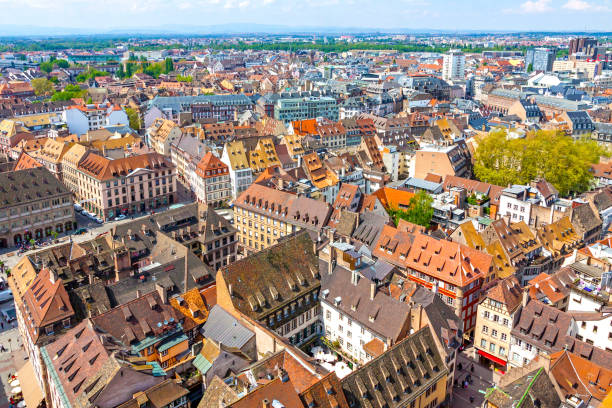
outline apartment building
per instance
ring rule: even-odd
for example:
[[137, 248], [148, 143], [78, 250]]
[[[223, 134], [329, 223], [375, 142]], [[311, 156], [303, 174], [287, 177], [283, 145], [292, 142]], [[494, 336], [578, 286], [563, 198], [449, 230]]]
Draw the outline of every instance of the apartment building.
[[147, 129], [146, 140], [148, 145], [161, 155], [170, 155], [170, 145], [179, 139], [182, 133], [180, 128], [177, 124], [170, 120], [160, 118], [155, 120], [152, 126]]
[[420, 233], [407, 232], [387, 225], [384, 226], [372, 251], [372, 255], [397, 266], [405, 273], [406, 277], [429, 290], [434, 291], [449, 305], [462, 320], [464, 333], [471, 336], [476, 323], [476, 314], [482, 285], [495, 279], [494, 264], [491, 256], [478, 250], [453, 242], [442, 240]]
[[35, 276], [21, 298], [16, 297], [15, 302], [16, 318], [18, 323], [18, 327], [29, 362], [32, 366], [36, 380], [41, 390], [45, 389], [45, 372], [44, 365], [41, 355], [41, 347], [53, 342], [56, 338], [72, 326], [76, 321], [76, 316], [63, 282], [54, 271], [44, 268]]
[[231, 194], [232, 200], [236, 198], [252, 184], [253, 180], [253, 173], [249, 165], [244, 144], [240, 141], [235, 141], [231, 142], [225, 143], [223, 152], [220, 160], [228, 166], [231, 183]]
[[267, 138], [249, 138], [243, 140], [250, 167], [253, 173], [260, 173], [268, 168], [272, 166], [280, 166], [281, 163], [275, 149], [272, 138], [265, 137]]
[[295, 235], [259, 252], [246, 257], [220, 269], [217, 274], [217, 303], [233, 314], [241, 313], [267, 327], [289, 341], [293, 345], [300, 346], [319, 336], [321, 331], [319, 293], [320, 289], [319, 270], [319, 261], [314, 249], [315, 244], [305, 230]]
[[297, 195], [256, 184], [252, 184], [249, 188], [242, 193], [234, 202], [234, 225], [238, 230], [239, 243], [249, 252], [261, 250], [275, 244], [283, 237], [303, 229], [319, 232], [327, 222], [331, 213], [331, 206], [324, 202]]
[[321, 272], [321, 305], [323, 325], [327, 339], [358, 364], [364, 364], [386, 351], [409, 334], [410, 324], [410, 305], [393, 298], [379, 288], [377, 283], [363, 276], [361, 272], [361, 255], [357, 253], [352, 245], [341, 243], [331, 243], [326, 250], [330, 254], [326, 270]]
[[207, 205], [217, 208], [230, 200], [231, 196], [231, 184], [228, 166], [224, 163], [216, 156], [212, 152], [208, 152], [197, 165], [195, 169], [195, 174], [191, 177], [194, 182], [193, 188], [198, 201]]
[[[430, 327], [425, 327], [410, 335], [390, 350], [350, 374], [341, 380], [342, 386], [350, 407], [361, 407], [384, 408], [389, 406], [404, 407], [435, 408], [441, 406], [447, 399], [447, 386], [448, 372], [443, 359], [435, 345], [434, 336]], [[388, 401], [394, 401], [392, 406]]]
[[457, 145], [447, 146], [425, 145], [416, 151], [415, 159], [415, 169], [414, 178], [425, 179], [428, 173], [439, 175], [444, 178], [448, 176], [464, 177], [469, 178], [471, 171], [471, 164], [468, 152]]
[[460, 80], [464, 79], [465, 75], [465, 56], [462, 51], [456, 50], [452, 50], [443, 56], [442, 76], [444, 80]]
[[339, 107], [335, 98], [329, 97], [305, 97], [301, 98], [286, 98], [278, 99], [274, 105], [274, 118], [282, 121], [288, 123], [292, 121], [322, 117], [326, 118], [332, 121], [338, 121], [339, 117]]
[[190, 178], [189, 177], [190, 168], [201, 161], [203, 157], [211, 148], [197, 138], [189, 134], [182, 134], [179, 138], [174, 140], [170, 146], [170, 155], [173, 163], [176, 167], [177, 175], [177, 179], [184, 184], [189, 185]]
[[110, 159], [91, 152], [78, 164], [76, 175], [78, 190], [75, 196], [85, 209], [95, 214], [104, 220], [111, 219], [121, 214], [137, 214], [173, 204], [176, 200], [176, 169], [169, 159], [157, 153], [150, 153], [117, 159]]
[[508, 363], [513, 367], [522, 367], [528, 364], [540, 354], [549, 355], [564, 348], [567, 343], [569, 337], [575, 337], [578, 330], [576, 322], [569, 314], [536, 300], [531, 300], [527, 293], [523, 294], [522, 306], [518, 318], [511, 332], [511, 345]]
[[516, 278], [512, 276], [498, 282], [498, 283], [484, 294], [478, 306], [476, 325], [474, 336], [474, 344], [481, 362], [486, 366], [491, 366], [504, 372], [508, 370], [508, 361], [510, 357], [511, 331], [518, 317], [523, 296], [520, 284]]
[[124, 110], [117, 105], [113, 105], [108, 102], [98, 104], [90, 104], [71, 107], [66, 108], [62, 114], [62, 119], [67, 125], [70, 133], [76, 134], [80, 136], [86, 133], [90, 130], [97, 130], [104, 126], [123, 124], [128, 124], [129, 120]]
[[33, 168], [0, 173], [0, 248], [8, 248], [35, 239], [43, 239], [51, 236], [55, 233], [62, 233], [66, 231], [72, 231], [76, 225], [71, 192], [43, 166]]

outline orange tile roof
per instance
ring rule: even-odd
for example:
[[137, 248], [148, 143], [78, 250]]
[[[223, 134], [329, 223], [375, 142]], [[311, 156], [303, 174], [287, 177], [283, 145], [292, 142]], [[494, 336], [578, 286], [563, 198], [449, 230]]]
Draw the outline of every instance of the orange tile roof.
[[149, 153], [112, 160], [94, 153], [91, 153], [78, 164], [78, 169], [85, 173], [90, 175], [99, 180], [109, 180], [120, 176], [124, 176], [139, 168], [148, 169], [169, 169], [173, 168], [172, 163], [163, 155], [156, 153]]
[[207, 319], [209, 312], [208, 308], [198, 288], [194, 288], [180, 295], [180, 297], [174, 297], [170, 299], [170, 304], [183, 315], [192, 319], [198, 325], [205, 323]]
[[409, 205], [410, 201], [414, 195], [414, 193], [408, 191], [400, 190], [389, 187], [383, 187], [373, 193], [380, 201], [383, 206], [387, 209], [407, 209]]
[[316, 119], [305, 119], [307, 120], [295, 121], [292, 122], [292, 126], [295, 134], [303, 136], [308, 135], [312, 135], [317, 133], [317, 123]]
[[458, 287], [464, 287], [480, 279], [484, 279], [493, 269], [493, 260], [490, 255], [457, 243], [444, 240], [438, 240], [430, 236], [422, 234], [416, 234], [413, 242], [404, 262], [405, 267], [410, 269], [452, 284]]

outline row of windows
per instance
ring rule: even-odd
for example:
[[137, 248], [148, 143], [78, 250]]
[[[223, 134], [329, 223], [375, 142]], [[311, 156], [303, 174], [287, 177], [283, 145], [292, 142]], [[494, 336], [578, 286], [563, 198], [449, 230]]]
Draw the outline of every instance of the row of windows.
[[[505, 356], [506, 354], [506, 348], [501, 346], [497, 347], [498, 346], [494, 343], [492, 341], [489, 345], [488, 350], [492, 353], [496, 353], [496, 348], [498, 351], [497, 353], [501, 356]], [[485, 339], [481, 339], [481, 348], [486, 350], [487, 348], [487, 342]]]

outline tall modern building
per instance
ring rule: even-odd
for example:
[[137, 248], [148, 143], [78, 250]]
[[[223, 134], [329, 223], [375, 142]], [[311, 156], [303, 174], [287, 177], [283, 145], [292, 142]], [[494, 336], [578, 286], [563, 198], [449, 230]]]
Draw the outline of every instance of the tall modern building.
[[462, 51], [456, 50], [452, 50], [445, 54], [443, 60], [443, 68], [442, 72], [444, 81], [445, 80], [464, 79], [465, 75], [465, 56]]
[[333, 121], [338, 121], [339, 117], [339, 107], [335, 98], [329, 97], [301, 97], [299, 98], [287, 98], [279, 99], [274, 106], [274, 118], [282, 121], [286, 123], [293, 121], [323, 117]]
[[526, 51], [525, 62], [525, 68], [528, 72], [531, 66], [531, 71], [540, 72], [551, 72], [556, 56], [556, 49], [540, 48], [533, 48]]
[[590, 49], [594, 49], [598, 44], [598, 40], [594, 38], [584, 37], [577, 37], [579, 38], [574, 38], [570, 40], [569, 47], [569, 55], [572, 55], [576, 53], [588, 51], [586, 50]]

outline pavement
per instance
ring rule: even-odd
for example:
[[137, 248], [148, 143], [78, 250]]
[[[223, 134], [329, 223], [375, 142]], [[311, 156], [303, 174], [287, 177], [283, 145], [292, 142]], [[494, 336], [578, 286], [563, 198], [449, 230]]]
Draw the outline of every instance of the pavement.
[[0, 333], [0, 345], [5, 347], [8, 351], [0, 351], [0, 408], [8, 408], [9, 404], [8, 399], [12, 388], [8, 381], [8, 374], [15, 374], [18, 370], [22, 368], [27, 361], [27, 356], [22, 344], [21, 338], [18, 331], [16, 320], [14, 323], [15, 327], [12, 327], [4, 321], [0, 319], [4, 326]]
[[[474, 357], [473, 348], [468, 348], [458, 354], [457, 361], [456, 379], [461, 386], [453, 388], [453, 398], [452, 407], [456, 408], [473, 407], [481, 407], [484, 401], [484, 392], [495, 384], [496, 380], [495, 374], [487, 367], [480, 365]], [[462, 385], [469, 373], [472, 378], [472, 383], [465, 388]], [[474, 402], [470, 403], [470, 397], [474, 397]], [[474, 371], [470, 370], [473, 363]], [[458, 370], [461, 363], [462, 369]]]

